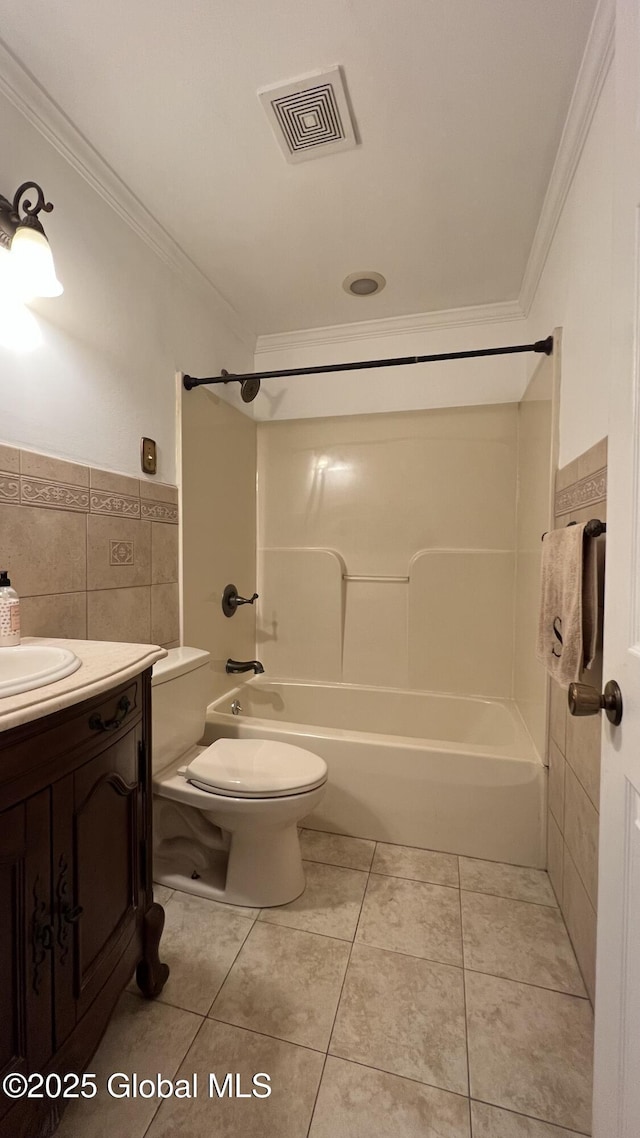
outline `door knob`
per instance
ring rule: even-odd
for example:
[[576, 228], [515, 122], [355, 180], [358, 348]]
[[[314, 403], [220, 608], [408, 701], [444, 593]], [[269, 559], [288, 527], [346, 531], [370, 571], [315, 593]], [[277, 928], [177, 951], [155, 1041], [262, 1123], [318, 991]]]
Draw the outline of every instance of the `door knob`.
[[619, 686], [616, 681], [611, 680], [606, 685], [602, 694], [595, 688], [589, 685], [575, 682], [570, 684], [568, 690], [568, 703], [571, 716], [586, 716], [598, 714], [603, 709], [610, 722], [616, 726], [620, 724], [622, 718], [623, 708], [622, 694]]

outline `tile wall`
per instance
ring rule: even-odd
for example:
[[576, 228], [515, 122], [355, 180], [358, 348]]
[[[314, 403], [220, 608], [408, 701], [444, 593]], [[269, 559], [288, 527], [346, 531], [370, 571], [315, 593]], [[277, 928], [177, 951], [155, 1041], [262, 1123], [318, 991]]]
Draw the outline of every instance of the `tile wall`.
[[[551, 681], [549, 734], [548, 867], [552, 883], [566, 922], [590, 995], [594, 998], [595, 980], [598, 844], [601, 731], [601, 716], [577, 718], [568, 714], [566, 689]], [[556, 480], [555, 524], [558, 528], [572, 521], [582, 522], [594, 517], [606, 520], [607, 472], [607, 439], [603, 440], [558, 472]], [[601, 690], [602, 678], [601, 638], [594, 667], [582, 674], [582, 681]], [[604, 581], [604, 557], [606, 537], [599, 538], [600, 624], [601, 628]]]
[[0, 444], [0, 568], [8, 568], [13, 584], [21, 597], [22, 635], [154, 643], [170, 646], [179, 640], [178, 545], [178, 487], [109, 472]]

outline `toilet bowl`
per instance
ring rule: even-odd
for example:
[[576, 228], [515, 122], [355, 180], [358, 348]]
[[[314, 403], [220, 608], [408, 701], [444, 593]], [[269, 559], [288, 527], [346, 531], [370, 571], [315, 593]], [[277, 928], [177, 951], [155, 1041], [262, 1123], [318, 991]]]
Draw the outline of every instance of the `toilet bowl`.
[[303, 893], [305, 882], [298, 836], [298, 823], [318, 805], [324, 793], [328, 770], [322, 758], [302, 748], [269, 740], [220, 739], [207, 747], [196, 744], [204, 732], [210, 671], [208, 653], [195, 649], [174, 649], [153, 668], [153, 704], [154, 879], [162, 884], [226, 903], [252, 907], [267, 907], [284, 904]]

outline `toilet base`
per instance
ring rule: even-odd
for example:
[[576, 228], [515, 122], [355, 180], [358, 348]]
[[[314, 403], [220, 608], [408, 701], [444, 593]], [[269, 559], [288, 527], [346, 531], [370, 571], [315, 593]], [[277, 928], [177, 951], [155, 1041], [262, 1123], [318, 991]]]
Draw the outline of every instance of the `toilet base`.
[[296, 899], [305, 889], [305, 880], [297, 826], [302, 818], [313, 810], [324, 794], [324, 785], [296, 795], [263, 800], [212, 795], [189, 784], [177, 773], [167, 772], [154, 786], [154, 880], [166, 886], [223, 903], [253, 908], [264, 908], [284, 905]]
[[222, 903], [252, 908], [263, 908], [287, 904], [302, 894], [306, 886], [297, 829], [289, 826], [275, 834], [266, 834], [264, 842], [256, 841], [256, 833], [251, 834], [243, 849], [242, 835], [232, 835], [230, 852], [211, 851], [207, 866], [194, 865], [187, 856], [157, 852], [154, 861], [154, 879], [158, 884]]

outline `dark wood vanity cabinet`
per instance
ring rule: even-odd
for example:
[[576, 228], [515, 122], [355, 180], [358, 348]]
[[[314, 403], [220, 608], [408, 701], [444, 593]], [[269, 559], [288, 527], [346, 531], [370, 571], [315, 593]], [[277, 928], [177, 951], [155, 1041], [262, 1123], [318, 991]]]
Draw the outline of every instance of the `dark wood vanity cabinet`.
[[[0, 1083], [7, 1074], [81, 1073], [93, 1054], [117, 1000], [135, 969], [141, 991], [151, 997], [160, 993], [169, 971], [158, 959], [158, 945], [164, 921], [163, 909], [152, 901], [151, 872], [150, 670], [104, 694], [29, 724], [0, 733]], [[0, 1138], [43, 1138], [53, 1132], [66, 1102], [59, 1098], [10, 1100], [0, 1089]]]

